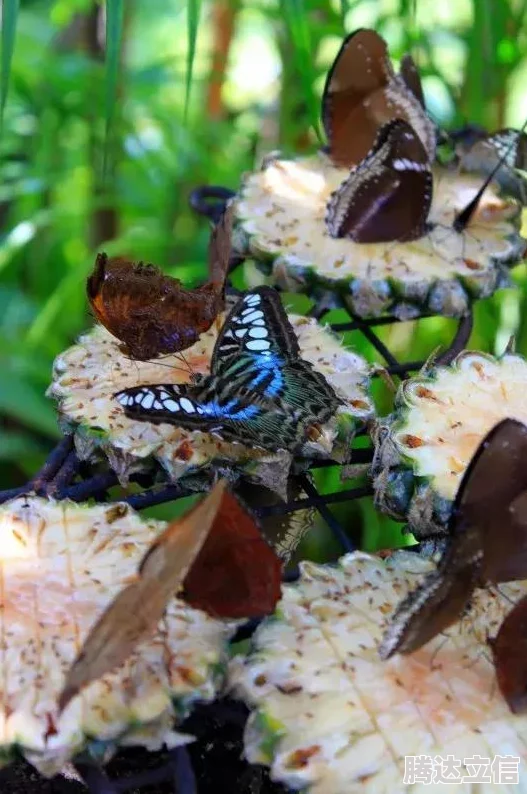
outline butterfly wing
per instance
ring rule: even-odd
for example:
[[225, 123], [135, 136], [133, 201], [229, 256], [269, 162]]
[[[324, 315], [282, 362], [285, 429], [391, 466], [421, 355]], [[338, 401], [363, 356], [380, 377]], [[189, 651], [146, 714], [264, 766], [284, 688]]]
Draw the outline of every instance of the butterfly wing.
[[226, 492], [209, 534], [185, 580], [181, 597], [191, 605], [219, 618], [240, 618], [261, 617], [272, 612], [281, 594], [281, 582], [282, 564], [273, 550], [262, 537], [255, 521], [232, 494]]
[[[330, 156], [339, 165], [349, 167], [361, 162], [371, 149], [380, 128], [385, 124], [397, 118], [405, 120], [414, 128], [423, 142], [430, 160], [434, 158], [436, 135], [435, 126], [425, 113], [419, 76], [411, 58], [403, 63], [403, 77], [396, 76], [389, 59], [385, 41], [372, 29], [359, 29], [345, 39], [327, 76], [322, 101], [322, 120], [328, 140]], [[410, 81], [412, 85], [407, 85], [406, 78]]]
[[498, 684], [500, 691], [513, 713], [525, 713], [527, 709], [527, 597], [523, 597], [512, 609], [506, 617], [501, 626], [495, 639], [490, 642], [493, 654]]
[[384, 88], [393, 76], [393, 71], [388, 57], [386, 43], [374, 30], [360, 29], [345, 38], [327, 76], [322, 99], [322, 121], [328, 140], [332, 159], [343, 165], [351, 165], [359, 162], [370, 149], [378, 129], [378, 122], [368, 113], [366, 103], [372, 94]]
[[391, 620], [382, 640], [379, 650], [382, 659], [386, 659], [397, 653], [407, 654], [417, 650], [458, 620], [466, 607], [475, 588], [479, 582], [482, 556], [477, 532], [469, 531], [450, 543], [442, 557], [437, 570], [427, 575], [421, 585], [408, 595], [400, 604]]
[[506, 419], [495, 426], [481, 443], [466, 471], [457, 494], [449, 530], [455, 536], [460, 530], [460, 525], [474, 527], [479, 531], [484, 557], [482, 575], [485, 580], [496, 582], [527, 578], [527, 427], [522, 422]]
[[400, 77], [408, 88], [419, 102], [423, 109], [425, 108], [425, 103], [424, 94], [422, 88], [421, 79], [416, 65], [411, 55], [406, 53], [401, 60], [400, 71]]
[[235, 395], [229, 390], [222, 390], [214, 378], [208, 378], [197, 388], [166, 384], [136, 387], [124, 390], [114, 395], [129, 418], [156, 424], [163, 423], [173, 424], [186, 429], [218, 434], [227, 441], [236, 441], [248, 445], [252, 444], [269, 450], [294, 449], [304, 440], [305, 430], [293, 412], [255, 402], [249, 402]]
[[124, 390], [115, 395], [129, 417], [156, 423], [168, 422], [185, 428], [218, 433], [222, 438], [271, 449], [293, 449], [303, 442], [310, 425], [327, 421], [341, 402], [323, 376], [298, 357], [300, 351], [297, 339], [276, 291], [264, 286], [245, 294], [230, 313], [217, 340], [211, 364], [212, 375], [195, 386], [160, 385], [144, 386]]
[[277, 291], [267, 287], [260, 287], [245, 294], [228, 316], [216, 344], [211, 365], [212, 372], [224, 382], [230, 383], [237, 393], [250, 400], [264, 400], [278, 405], [285, 410], [292, 410], [302, 416], [305, 421], [325, 422], [333, 415], [341, 402], [322, 374], [315, 371], [309, 363], [300, 358], [300, 349], [296, 335], [289, 321]]
[[234, 205], [231, 203], [227, 208], [219, 221], [212, 230], [208, 250], [209, 282], [219, 296], [223, 297], [224, 294], [225, 282], [229, 266], [232, 244], [232, 231], [234, 212]]
[[512, 129], [504, 129], [490, 135], [477, 127], [474, 133], [471, 127], [454, 132], [451, 136], [455, 143], [461, 166], [466, 171], [479, 173], [487, 177], [499, 166], [494, 178], [508, 194], [525, 204], [527, 203], [527, 179], [520, 171], [527, 170], [527, 135], [523, 132]]
[[87, 294], [92, 309], [98, 320], [123, 343], [126, 353], [134, 359], [145, 360], [186, 349], [196, 342], [201, 334], [210, 327], [223, 303], [222, 295], [216, 293], [211, 283], [194, 290], [186, 290], [178, 280], [166, 275], [153, 265], [133, 262], [118, 258], [110, 259], [101, 253], [97, 258], [94, 270], [87, 282]]
[[403, 121], [397, 120], [386, 125], [381, 129], [372, 151], [331, 196], [327, 206], [326, 223], [329, 233], [334, 237], [344, 237], [360, 243], [366, 243], [416, 239], [424, 234], [432, 197], [432, 176], [426, 152], [419, 138], [410, 126]]

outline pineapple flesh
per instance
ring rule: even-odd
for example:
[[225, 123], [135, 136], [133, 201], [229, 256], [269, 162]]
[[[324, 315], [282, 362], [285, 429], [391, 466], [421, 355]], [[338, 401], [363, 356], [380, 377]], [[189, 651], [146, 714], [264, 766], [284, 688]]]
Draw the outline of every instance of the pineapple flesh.
[[[420, 576], [433, 569], [431, 561], [410, 552], [397, 552], [386, 560], [357, 551], [342, 558], [336, 567], [302, 563], [299, 583], [285, 587], [275, 615], [263, 623], [253, 639], [253, 651], [246, 657], [234, 657], [229, 668], [229, 686], [252, 710], [244, 736], [245, 754], [250, 762], [269, 765], [271, 777], [295, 790], [301, 789], [313, 794], [416, 794], [443, 790], [443, 785], [404, 784], [405, 756], [452, 756], [462, 761], [476, 755], [491, 758], [499, 754], [520, 757], [519, 780], [527, 779], [527, 716], [512, 715], [498, 690], [486, 638], [495, 635], [511, 604], [527, 592], [527, 582], [508, 584], [497, 593], [486, 589], [477, 590], [463, 619], [415, 653], [381, 662], [377, 651], [385, 627], [398, 602], [415, 586]], [[484, 794], [513, 790], [501, 785], [463, 782], [456, 786], [456, 792]]]
[[357, 244], [348, 239], [337, 239], [330, 236], [325, 225], [326, 205], [331, 194], [349, 174], [348, 170], [333, 165], [326, 155], [319, 153], [313, 156], [294, 160], [273, 159], [260, 171], [246, 175], [235, 207], [236, 227], [234, 244], [243, 255], [254, 258], [264, 272], [271, 276], [267, 281], [290, 291], [304, 292], [316, 288], [338, 293], [354, 313], [362, 317], [378, 316], [388, 310], [402, 320], [425, 313], [460, 316], [466, 312], [472, 300], [488, 296], [507, 283], [506, 265], [515, 265], [524, 253], [526, 244], [519, 234], [521, 206], [499, 196], [493, 187], [487, 188], [476, 213], [466, 230], [459, 234], [451, 227], [455, 214], [465, 207], [481, 186], [481, 178], [437, 166], [434, 170], [434, 197], [428, 221], [435, 226], [422, 238], [408, 242]]
[[527, 362], [520, 355], [506, 354], [500, 358], [477, 352], [464, 351], [451, 365], [432, 368], [404, 382], [397, 394], [395, 412], [389, 417], [379, 422], [374, 432], [376, 450], [372, 469], [377, 507], [398, 519], [407, 521], [409, 530], [418, 538], [445, 532], [454, 499], [467, 466], [480, 443], [493, 426], [505, 418], [513, 418], [527, 423]]
[[74, 755], [85, 749], [105, 758], [121, 745], [139, 745], [152, 750], [191, 742], [193, 737], [176, 732], [174, 725], [188, 714], [194, 701], [213, 701], [226, 669], [228, 642], [236, 624], [218, 621], [174, 598], [150, 641], [142, 643], [124, 665], [85, 688], [58, 717], [57, 701], [67, 672], [93, 623], [134, 574], [151, 541], [166, 527], [164, 522], [142, 519], [124, 503], [81, 507], [68, 501], [56, 502], [32, 496], [18, 498], [0, 507], [1, 552], [0, 671], [1, 708], [0, 713], [0, 764], [6, 764], [20, 753], [44, 775], [55, 776]]
[[[206, 468], [226, 467], [231, 477], [233, 469], [282, 493], [291, 462], [291, 455], [285, 451], [272, 452], [238, 443], [225, 442], [219, 436], [204, 432], [186, 430], [170, 424], [154, 424], [128, 418], [113, 395], [121, 389], [145, 384], [189, 382], [191, 376], [208, 374], [218, 326], [204, 333], [196, 344], [183, 353], [148, 362], [132, 361], [120, 352], [118, 341], [101, 326], [96, 326], [55, 360], [52, 384], [47, 394], [57, 399], [62, 420], [66, 427], [75, 429], [77, 450], [82, 458], [88, 458], [98, 451], [104, 452], [124, 485], [130, 474], [146, 468], [154, 461], [160, 464], [172, 482]], [[373, 402], [368, 394], [369, 370], [365, 360], [343, 347], [332, 333], [312, 319], [291, 314], [289, 318], [298, 337], [302, 356], [324, 375], [343, 401], [335, 418], [322, 427], [319, 438], [307, 441], [304, 452], [309, 456], [331, 456], [345, 460], [350, 455], [350, 442], [356, 429], [364, 425], [373, 414]]]

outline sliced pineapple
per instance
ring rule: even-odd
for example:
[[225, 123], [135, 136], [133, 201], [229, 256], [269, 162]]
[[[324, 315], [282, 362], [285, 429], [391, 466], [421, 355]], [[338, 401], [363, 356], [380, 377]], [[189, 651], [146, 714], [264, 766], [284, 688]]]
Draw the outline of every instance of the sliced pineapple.
[[45, 776], [55, 775], [72, 756], [83, 749], [107, 755], [119, 745], [133, 744], [156, 750], [165, 744], [175, 746], [193, 739], [174, 730], [174, 724], [185, 718], [195, 701], [213, 701], [223, 676], [227, 655], [227, 645], [235, 624], [216, 620], [174, 598], [152, 639], [142, 644], [123, 666], [87, 687], [59, 716], [57, 702], [66, 674], [93, 622], [133, 575], [148, 546], [165, 526], [164, 522], [143, 520], [125, 504], [85, 506], [30, 497], [11, 501], [0, 508], [1, 562], [0, 607], [0, 690], [2, 694], [0, 714], [0, 763], [5, 764], [19, 752]]
[[526, 244], [519, 234], [520, 206], [499, 196], [493, 187], [488, 188], [472, 221], [464, 232], [458, 233], [451, 228], [455, 214], [465, 207], [480, 187], [482, 180], [472, 175], [462, 175], [437, 166], [434, 172], [434, 194], [429, 220], [435, 227], [422, 238], [406, 243], [399, 242], [360, 244], [330, 236], [325, 224], [326, 206], [331, 193], [344, 181], [349, 172], [332, 164], [326, 155], [320, 153], [314, 156], [293, 160], [274, 159], [261, 171], [249, 174], [242, 185], [235, 209], [236, 222], [235, 245], [244, 255], [254, 257], [266, 274], [271, 274], [269, 281], [291, 291], [303, 292], [318, 288], [338, 292], [357, 315], [364, 317], [377, 316], [388, 310], [400, 318], [414, 317], [424, 312], [454, 316], [464, 315], [472, 299], [488, 296], [507, 282], [506, 265], [514, 265], [522, 258]]
[[408, 522], [409, 529], [419, 538], [444, 531], [450, 516], [452, 504], [467, 466], [480, 443], [491, 428], [505, 417], [527, 422], [527, 362], [519, 355], [507, 354], [498, 359], [486, 354], [467, 351], [459, 355], [451, 365], [434, 368], [404, 382], [401, 386], [396, 399], [396, 411], [378, 424], [375, 433], [376, 451], [372, 469], [377, 507], [395, 517]]
[[[204, 468], [226, 466], [230, 472], [243, 469], [245, 475], [283, 493], [292, 455], [284, 451], [274, 453], [237, 443], [228, 443], [209, 433], [185, 430], [170, 424], [154, 424], [127, 418], [113, 395], [121, 389], [144, 384], [189, 382], [191, 374], [207, 374], [218, 330], [214, 327], [201, 336], [199, 342], [180, 355], [168, 356], [150, 363], [129, 360], [119, 351], [119, 342], [101, 326], [97, 326], [55, 360], [53, 380], [47, 395], [57, 398], [65, 425], [75, 428], [77, 448], [81, 457], [87, 458], [99, 450], [103, 451], [123, 483], [130, 474], [158, 461], [173, 481]], [[356, 429], [364, 424], [373, 414], [373, 403], [368, 394], [368, 366], [364, 359], [344, 348], [332, 333], [311, 319], [291, 314], [290, 319], [299, 340], [302, 356], [324, 375], [345, 403], [338, 410], [336, 418], [325, 425], [318, 439], [306, 443], [306, 455], [331, 456], [346, 460], [350, 453], [350, 441]]]
[[[512, 715], [496, 686], [494, 670], [487, 648], [487, 636], [495, 635], [511, 603], [527, 592], [527, 582], [506, 585], [499, 594], [486, 590], [476, 590], [470, 609], [458, 623], [410, 656], [399, 656], [382, 663], [377, 652], [384, 628], [398, 602], [414, 587], [419, 576], [433, 569], [433, 563], [409, 552], [398, 552], [386, 560], [362, 553], [347, 554], [336, 567], [302, 563], [300, 583], [285, 587], [276, 613], [256, 631], [253, 650], [248, 657], [234, 657], [229, 668], [230, 688], [253, 709], [245, 731], [245, 754], [250, 762], [269, 765], [272, 779], [313, 794], [393, 794], [444, 790], [442, 786], [404, 784], [405, 756], [453, 756], [461, 762], [475, 755], [492, 758], [499, 754], [520, 757], [520, 783], [527, 778], [527, 716]], [[457, 791], [483, 794], [513, 790], [501, 785], [466, 782], [455, 787]]]

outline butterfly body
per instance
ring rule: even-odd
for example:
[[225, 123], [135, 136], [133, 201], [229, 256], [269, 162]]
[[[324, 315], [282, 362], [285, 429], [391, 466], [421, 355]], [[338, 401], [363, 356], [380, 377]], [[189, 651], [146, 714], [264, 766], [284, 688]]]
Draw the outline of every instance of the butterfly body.
[[412, 126], [424, 146], [429, 161], [434, 160], [436, 143], [436, 127], [424, 111], [424, 100], [419, 75], [411, 57], [407, 56], [403, 59], [400, 76], [395, 73], [389, 59], [385, 41], [374, 31], [369, 29], [358, 29], [344, 40], [327, 77], [322, 100], [322, 118], [328, 141], [329, 154], [336, 164], [347, 167], [360, 163], [371, 149], [380, 127], [396, 119], [402, 119]]
[[359, 243], [372, 243], [396, 240], [405, 241], [416, 239], [424, 235], [429, 227], [427, 221], [432, 199], [432, 175], [426, 151], [414, 130], [404, 121], [396, 120], [382, 127], [370, 152], [360, 165], [353, 169], [349, 176], [331, 196], [327, 204], [326, 225], [331, 236], [350, 239]]
[[133, 262], [120, 258], [109, 258], [104, 254], [98, 254], [93, 272], [87, 281], [87, 294], [92, 309], [99, 322], [121, 341], [123, 351], [133, 359], [146, 360], [187, 349], [197, 341], [200, 335], [209, 329], [224, 305], [224, 283], [229, 261], [232, 216], [229, 210], [212, 234], [209, 252], [209, 281], [194, 289], [186, 289], [180, 281], [164, 274], [155, 265]]
[[299, 345], [276, 292], [269, 287], [261, 287], [246, 294], [230, 313], [220, 333], [213, 352], [210, 376], [203, 377], [198, 384], [182, 386], [167, 384], [137, 387], [119, 392], [116, 396], [128, 416], [155, 423], [168, 422], [193, 430], [218, 433], [223, 439], [261, 446], [269, 450], [294, 449], [305, 441], [310, 427], [325, 422], [335, 413], [340, 401], [323, 376], [314, 370], [309, 363], [301, 359]]

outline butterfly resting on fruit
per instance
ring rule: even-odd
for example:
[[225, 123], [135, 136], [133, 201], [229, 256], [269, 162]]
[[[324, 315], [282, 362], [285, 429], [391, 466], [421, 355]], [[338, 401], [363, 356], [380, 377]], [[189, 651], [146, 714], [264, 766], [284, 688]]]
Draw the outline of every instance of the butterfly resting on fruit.
[[297, 338], [290, 324], [277, 292], [267, 287], [261, 287], [246, 293], [228, 315], [216, 342], [211, 361], [211, 373], [196, 384], [181, 386], [169, 384], [139, 386], [118, 392], [115, 396], [130, 418], [157, 423], [167, 422], [187, 429], [218, 434], [221, 438], [271, 450], [283, 449], [294, 450], [302, 446], [326, 422], [334, 415], [341, 401], [323, 376], [301, 357]]

